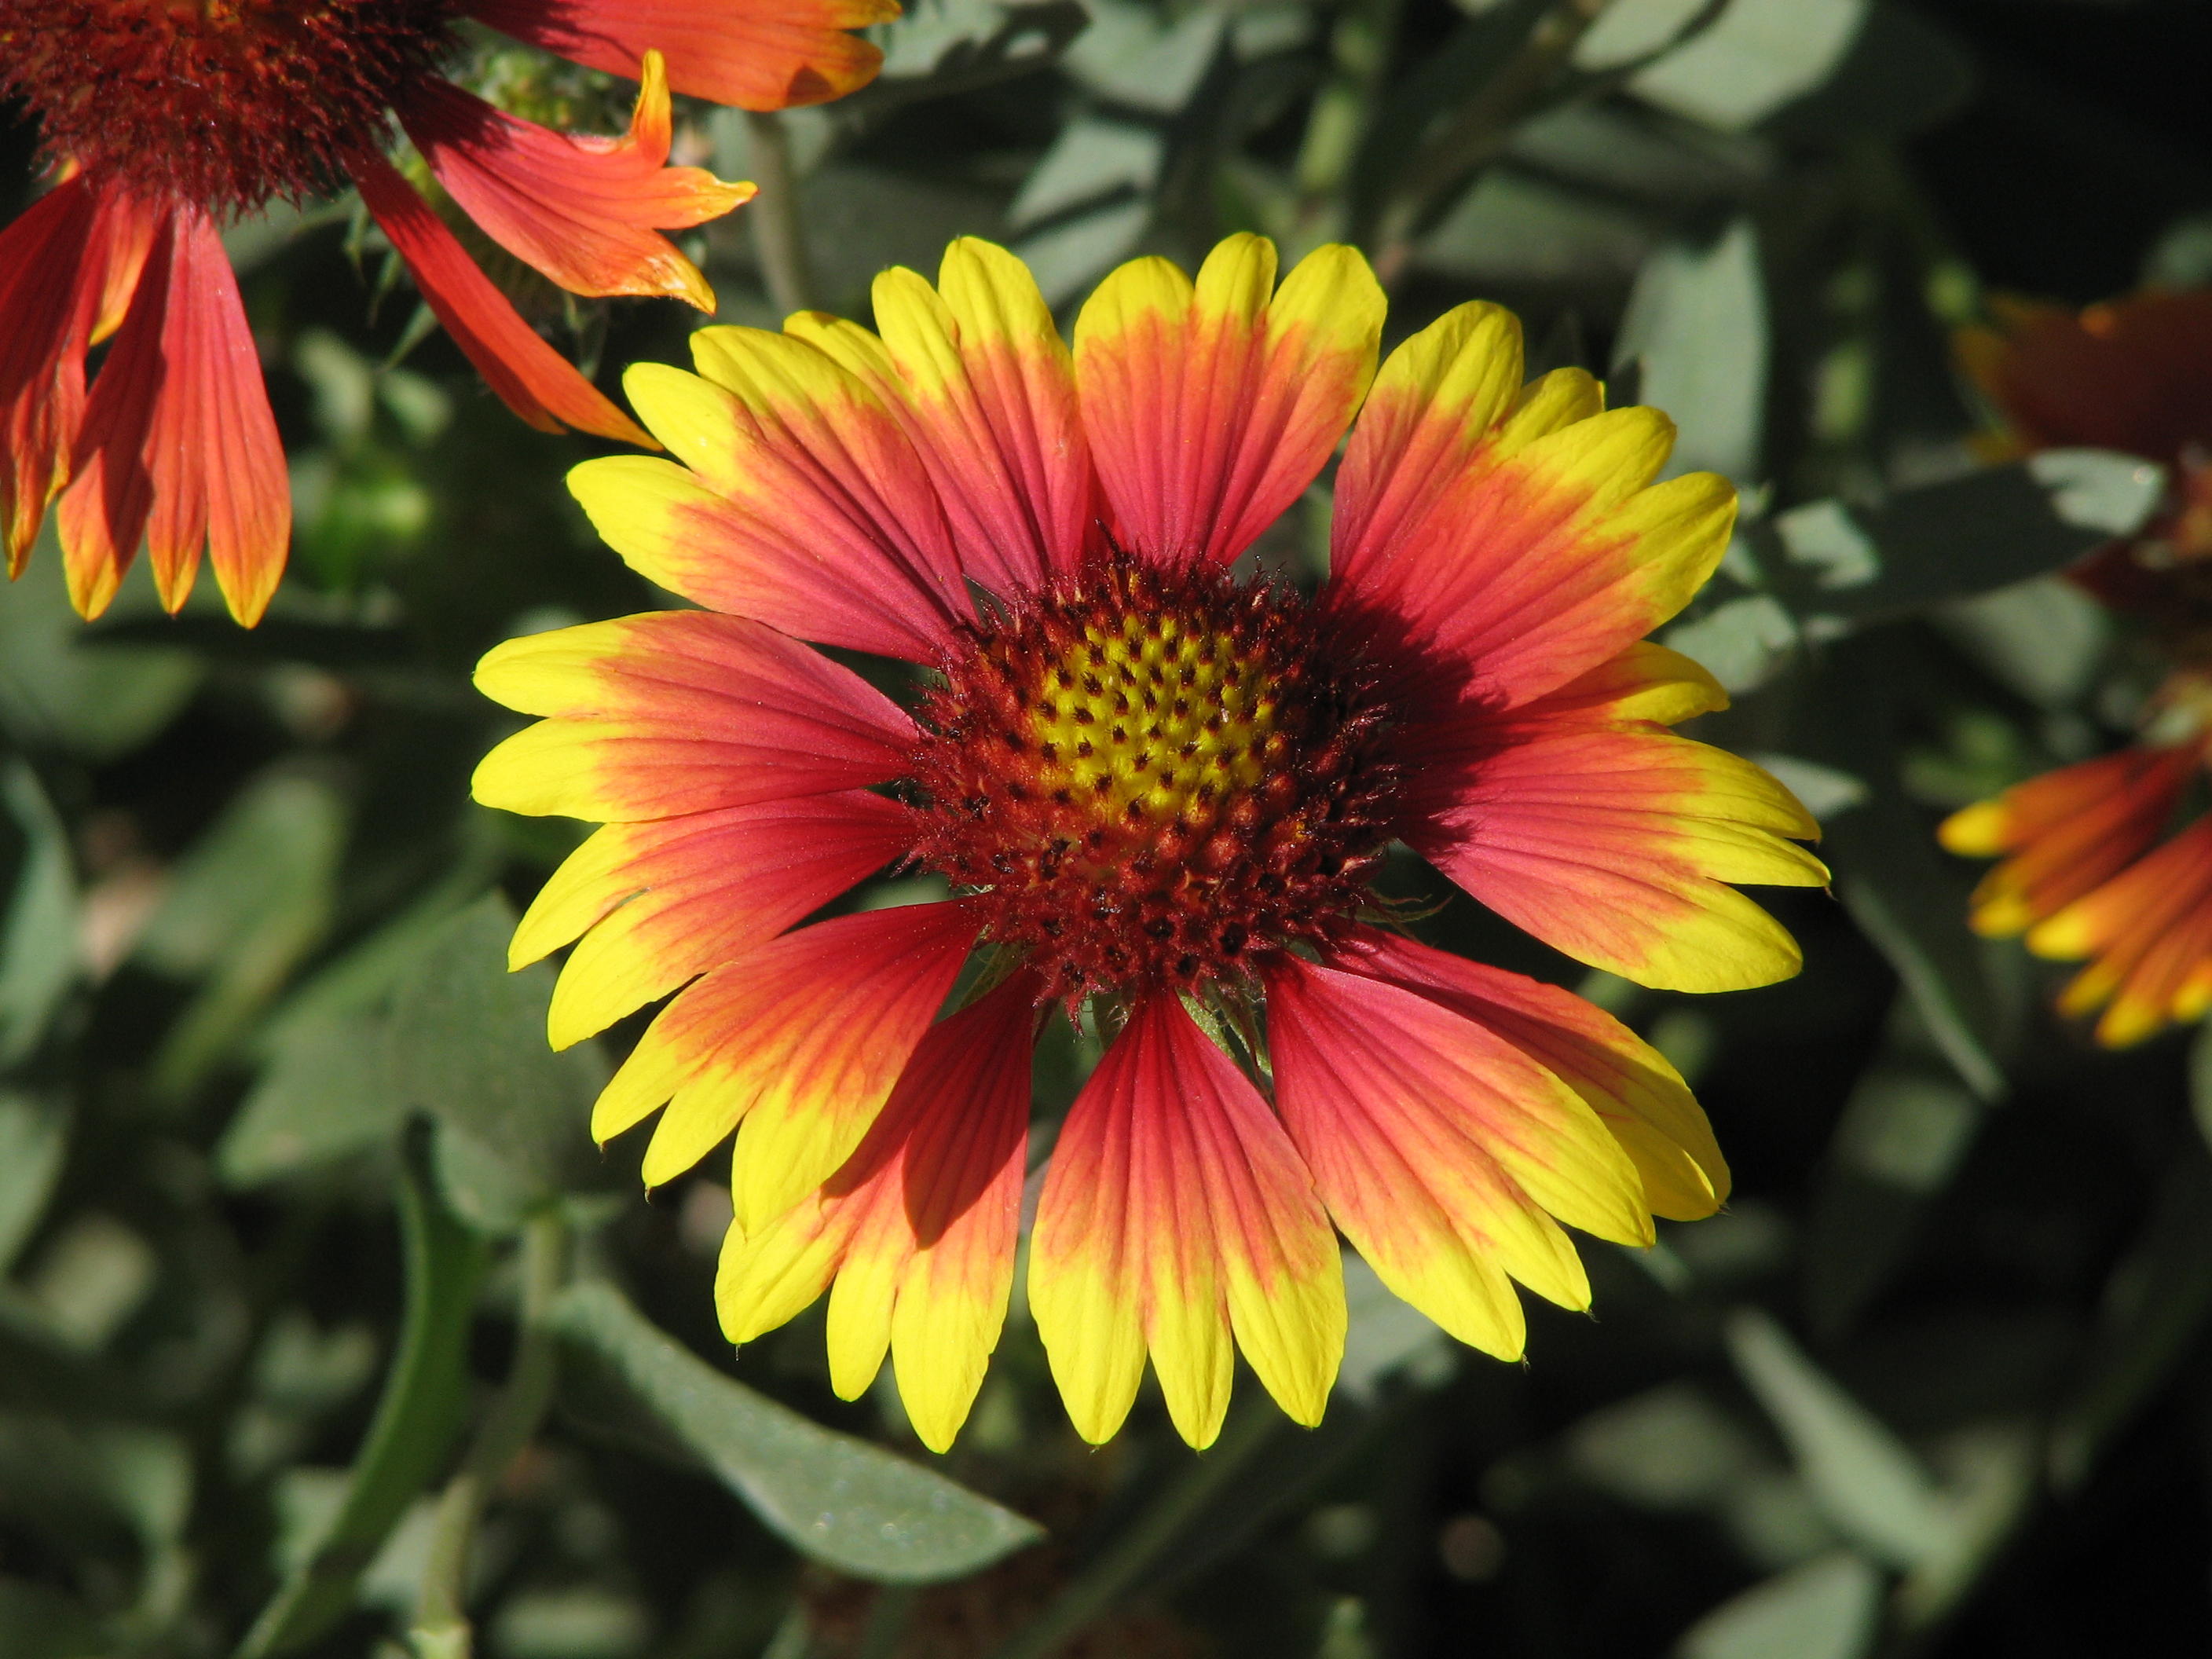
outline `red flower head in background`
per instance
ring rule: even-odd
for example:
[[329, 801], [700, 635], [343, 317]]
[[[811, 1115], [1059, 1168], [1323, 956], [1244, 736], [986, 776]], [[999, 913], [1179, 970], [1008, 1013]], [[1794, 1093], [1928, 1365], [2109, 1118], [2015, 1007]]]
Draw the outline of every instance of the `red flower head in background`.
[[[567, 289], [584, 295], [671, 295], [713, 308], [704, 278], [659, 232], [697, 225], [745, 201], [751, 187], [665, 163], [671, 140], [670, 89], [756, 110], [827, 100], [868, 81], [881, 54], [843, 30], [896, 15], [894, 0], [9, 0], [0, 13], [0, 97], [23, 100], [63, 180], [0, 233], [0, 520], [11, 576], [19, 573], [55, 496], [70, 595], [88, 617], [107, 605], [143, 538], [165, 606], [184, 603], [204, 549], [234, 616], [257, 621], [282, 574], [291, 521], [283, 456], [220, 226], [277, 198], [305, 198], [355, 184], [447, 329], [504, 401], [533, 426], [652, 441], [531, 329], [383, 154], [395, 116], [442, 186], [490, 238]], [[502, 113], [438, 74], [465, 15], [586, 66], [641, 81], [630, 132], [618, 139], [568, 137]], [[87, 352], [112, 336], [106, 359], [88, 393]]]
[[2212, 292], [2148, 292], [2075, 313], [2056, 307], [2009, 302], [1997, 312], [1999, 328], [1969, 331], [1960, 341], [1963, 363], [2002, 411], [2020, 450], [2083, 445], [2131, 453], [2168, 466], [2173, 480], [2166, 507], [2141, 534], [2107, 544], [2069, 574], [2107, 606], [2144, 623], [2173, 666], [2150, 702], [2142, 736], [2127, 750], [2049, 772], [1954, 814], [1941, 827], [1943, 844], [1960, 854], [2004, 856], [1974, 893], [1972, 925], [1988, 936], [2022, 935], [2038, 955], [2087, 963], [2059, 1000], [2068, 1015], [2099, 1013], [2096, 1040], [2117, 1048], [2212, 1008], [2212, 817], [2198, 817], [2173, 834], [2178, 811], [2212, 753]]

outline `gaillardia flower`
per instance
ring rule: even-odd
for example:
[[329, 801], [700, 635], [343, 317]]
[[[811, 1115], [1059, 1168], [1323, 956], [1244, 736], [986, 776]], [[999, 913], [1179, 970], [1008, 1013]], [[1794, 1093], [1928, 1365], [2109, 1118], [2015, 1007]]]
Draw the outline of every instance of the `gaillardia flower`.
[[2201, 816], [2203, 769], [2212, 753], [2212, 292], [2148, 292], [2075, 313], [2054, 307], [2010, 302], [1998, 312], [2002, 328], [1971, 331], [1960, 339], [1961, 360], [2006, 419], [2009, 447], [2022, 452], [2068, 444], [2119, 449], [2166, 465], [2171, 480], [2166, 503], [2142, 533], [2106, 544], [2069, 573], [2081, 587], [2141, 625], [2172, 669], [2148, 704], [2142, 734], [2130, 749], [2051, 771], [1954, 814], [1940, 827], [1942, 843], [1960, 854], [2003, 857], [1975, 890], [1969, 918], [1976, 931], [1996, 938], [2020, 934], [2038, 955], [2088, 963], [2060, 994], [2059, 1009], [2071, 1017], [2099, 1016], [2094, 1035], [2106, 1046], [2128, 1046], [2212, 1008], [2212, 820]]
[[[1109, 1042], [1054, 1140], [1030, 1240], [1028, 1299], [1077, 1429], [1102, 1441], [1128, 1413], [1149, 1354], [1176, 1426], [1202, 1446], [1223, 1421], [1236, 1348], [1297, 1420], [1319, 1419], [1346, 1334], [1338, 1228], [1391, 1287], [1468, 1343], [1510, 1358], [1525, 1334], [1514, 1282], [1577, 1309], [1590, 1288], [1562, 1224], [1630, 1245], [1717, 1206], [1729, 1177], [1704, 1115], [1667, 1062], [1606, 1013], [1558, 988], [1416, 944], [1369, 886], [1395, 840], [1540, 939], [1649, 985], [1709, 991], [1771, 982], [1799, 965], [1789, 936], [1725, 882], [1820, 884], [1802, 807], [1758, 768], [1666, 729], [1724, 699], [1696, 664], [1640, 640], [1705, 581], [1728, 540], [1735, 494], [1709, 474], [1656, 484], [1672, 428], [1568, 369], [1523, 386], [1518, 325], [1495, 306], [1463, 305], [1376, 364], [1383, 297], [1358, 252], [1325, 247], [1276, 286], [1272, 245], [1234, 236], [1191, 279], [1157, 258], [1122, 266], [1083, 308], [1070, 355], [1026, 269], [989, 244], [956, 242], [935, 288], [906, 270], [878, 280], [875, 332], [823, 315], [694, 335], [697, 374], [641, 364], [625, 380], [633, 406], [675, 456], [587, 462], [571, 483], [603, 535], [636, 569], [702, 605], [513, 640], [484, 658], [478, 685], [540, 721], [497, 747], [476, 775], [486, 804], [606, 821], [548, 883], [516, 933], [518, 964], [576, 939], [550, 1008], [551, 1041], [567, 1045], [674, 991], [595, 1109], [602, 1141], [664, 1108], [643, 1159], [648, 1185], [676, 1177], [734, 1132], [733, 1211], [717, 1289], [725, 1331], [740, 1343], [789, 1318], [827, 1289], [832, 1381], [856, 1395], [889, 1353], [921, 1437], [942, 1449], [966, 1415], [1005, 1317], [1027, 1164], [1031, 1043], [1045, 1020], [1080, 1013]], [[1317, 599], [1233, 564], [1327, 464], [1358, 413], [1336, 480], [1331, 580]], [[941, 874], [951, 897], [793, 926], [887, 864]], [[906, 707], [802, 641], [919, 665]]]
[[[395, 117], [443, 188], [491, 239], [562, 287], [582, 295], [672, 295], [713, 309], [704, 278], [658, 231], [698, 225], [747, 199], [752, 188], [665, 163], [672, 139], [670, 89], [760, 110], [830, 99], [870, 79], [881, 54], [842, 30], [897, 15], [893, 0], [9, 0], [0, 9], [0, 98], [25, 104], [63, 180], [0, 233], [0, 521], [11, 576], [20, 572], [55, 495], [70, 597], [88, 617], [107, 605], [143, 537], [164, 605], [182, 605], [204, 550], [234, 616], [257, 621], [281, 576], [291, 523], [285, 463], [220, 226], [276, 198], [325, 195], [350, 180], [411, 271], [434, 312], [503, 401], [535, 426], [651, 441], [528, 326], [383, 152]], [[590, 67], [641, 80], [630, 132], [621, 139], [567, 137], [503, 113], [438, 75], [464, 15]], [[88, 397], [87, 353], [112, 334], [114, 341]]]

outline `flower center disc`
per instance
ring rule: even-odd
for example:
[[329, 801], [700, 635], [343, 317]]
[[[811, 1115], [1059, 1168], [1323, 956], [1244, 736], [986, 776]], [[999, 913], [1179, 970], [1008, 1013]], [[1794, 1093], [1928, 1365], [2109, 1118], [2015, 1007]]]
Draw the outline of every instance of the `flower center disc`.
[[1271, 584], [1237, 585], [1223, 573], [1164, 571], [1117, 558], [983, 623], [919, 710], [925, 733], [911, 782], [924, 807], [923, 860], [975, 896], [993, 939], [1023, 948], [1060, 997], [1101, 990], [1131, 993], [1241, 976], [1254, 956], [1299, 939], [1318, 939], [1358, 908], [1385, 840], [1395, 776], [1379, 756], [1385, 716], [1357, 661], [1347, 660], [1302, 597]]
[[355, 147], [383, 143], [386, 111], [448, 49], [454, 0], [8, 0], [0, 8], [0, 94], [24, 99], [39, 122], [47, 154], [94, 168], [112, 168], [140, 188], [222, 212], [251, 211], [272, 197], [327, 194], [338, 184], [342, 155]]

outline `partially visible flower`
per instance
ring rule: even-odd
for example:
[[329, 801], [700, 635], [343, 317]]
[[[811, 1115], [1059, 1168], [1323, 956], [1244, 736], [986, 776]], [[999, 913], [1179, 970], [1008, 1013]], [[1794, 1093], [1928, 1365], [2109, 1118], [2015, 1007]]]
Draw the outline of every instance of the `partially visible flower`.
[[[1736, 494], [1710, 473], [1657, 483], [1673, 428], [1653, 410], [1613, 409], [1578, 369], [1523, 383], [1519, 325], [1498, 307], [1462, 305], [1376, 364], [1383, 296], [1360, 255], [1324, 247], [1277, 284], [1271, 245], [1233, 236], [1191, 278], [1158, 258], [1122, 266], [1083, 307], [1070, 355], [1027, 269], [989, 244], [956, 242], [935, 288], [903, 269], [878, 279], [875, 333], [823, 314], [693, 336], [697, 374], [641, 364], [624, 380], [640, 416], [683, 463], [632, 456], [585, 464], [571, 484], [609, 543], [642, 573], [701, 605], [509, 641], [479, 665], [480, 688], [539, 720], [486, 757], [474, 789], [489, 805], [605, 822], [546, 884], [515, 935], [518, 965], [575, 941], [550, 1012], [551, 1041], [568, 1045], [673, 992], [594, 1110], [601, 1140], [659, 1113], [643, 1176], [667, 1182], [734, 1134], [733, 1211], [716, 1293], [730, 1339], [750, 1341], [830, 1290], [830, 1376], [849, 1398], [890, 1358], [917, 1432], [941, 1449], [968, 1413], [1006, 1314], [1028, 1156], [1031, 1043], [1048, 1019], [1079, 1016], [1111, 1041], [1054, 1139], [1031, 1240], [1029, 1302], [1077, 1429], [1103, 1441], [1124, 1420], [1149, 1357], [1179, 1431], [1204, 1446], [1222, 1424], [1237, 1350], [1297, 1421], [1321, 1417], [1346, 1336], [1337, 1227], [1390, 1286], [1465, 1341], [1510, 1358], [1524, 1346], [1517, 1283], [1570, 1308], [1591, 1294], [1565, 1224], [1628, 1245], [1720, 1204], [1729, 1178], [1705, 1116], [1669, 1064], [1611, 1017], [1564, 990], [1416, 944], [1371, 884], [1394, 840], [1538, 939], [1648, 985], [1706, 992], [1769, 983], [1796, 970], [1796, 945], [1729, 882], [1821, 884], [1804, 809], [1758, 767], [1666, 729], [1726, 700], [1692, 660], [1641, 640], [1703, 585], [1727, 545]], [[1331, 580], [1318, 598], [1231, 567], [1327, 463], [1350, 428], [1335, 490]], [[903, 864], [941, 875], [951, 898], [796, 925], [879, 869]], [[907, 708], [800, 641], [902, 659], [929, 671]]]
[[1960, 360], [2006, 420], [2005, 446], [2016, 453], [2069, 445], [2117, 449], [2161, 463], [2171, 473], [2167, 501], [2143, 532], [2108, 544], [2069, 573], [2081, 586], [2142, 625], [2173, 668], [2148, 704], [2143, 732], [2131, 748], [2048, 773], [1952, 815], [1939, 830], [1943, 845], [1961, 855], [2002, 857], [1974, 892], [1970, 922], [1988, 937], [2021, 935], [2038, 955], [2088, 963], [2062, 993], [2058, 1006], [2069, 1016], [2098, 1015], [2095, 1040], [2110, 1047], [2130, 1045], [2212, 1008], [2212, 820], [2200, 817], [2203, 773], [2212, 753], [2212, 291], [2147, 292], [2081, 311], [2012, 301], [1996, 308], [1999, 327], [1966, 331], [1960, 340]]
[[[71, 600], [88, 617], [106, 608], [143, 538], [164, 605], [182, 605], [204, 551], [234, 616], [257, 621], [282, 574], [291, 522], [284, 459], [220, 228], [275, 198], [310, 198], [354, 182], [447, 330], [503, 400], [527, 422], [650, 445], [649, 439], [528, 326], [383, 155], [395, 116], [443, 187], [493, 240], [578, 295], [671, 295], [713, 309], [704, 279], [659, 231], [695, 226], [747, 200], [752, 187], [665, 164], [671, 140], [670, 88], [757, 109], [823, 100], [866, 82], [880, 55], [842, 30], [896, 15], [894, 0], [8, 0], [0, 9], [0, 97], [24, 102], [62, 181], [0, 233], [0, 525], [11, 576], [19, 574], [55, 495]], [[641, 84], [629, 133], [618, 139], [567, 137], [504, 114], [439, 76], [461, 15]], [[108, 356], [88, 395], [87, 352], [112, 337]]]

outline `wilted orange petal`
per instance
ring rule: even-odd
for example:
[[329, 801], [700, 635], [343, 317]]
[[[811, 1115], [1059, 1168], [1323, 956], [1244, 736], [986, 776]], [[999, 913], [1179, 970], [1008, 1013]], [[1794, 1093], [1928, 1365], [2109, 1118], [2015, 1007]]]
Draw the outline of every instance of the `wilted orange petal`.
[[895, 0], [467, 0], [462, 9], [495, 29], [593, 69], [635, 78], [647, 50], [666, 53], [672, 86], [680, 93], [747, 109], [770, 110], [823, 102], [856, 89], [874, 77], [883, 61], [879, 48], [844, 31], [890, 21], [901, 14]]
[[665, 167], [672, 135], [667, 82], [659, 53], [648, 53], [629, 133], [613, 141], [572, 137], [512, 117], [440, 78], [427, 79], [401, 109], [401, 122], [440, 180], [476, 223], [503, 246], [568, 290], [588, 295], [663, 295], [683, 298], [704, 312], [714, 310], [714, 295], [698, 269], [656, 230], [687, 228], [720, 216], [751, 197], [751, 185], [724, 183], [700, 168]]
[[563, 423], [602, 436], [653, 449], [657, 445], [526, 324], [410, 184], [380, 155], [363, 150], [349, 157], [348, 166], [368, 207], [414, 274], [425, 299], [445, 328], [493, 389], [520, 418], [541, 430], [559, 432]]

